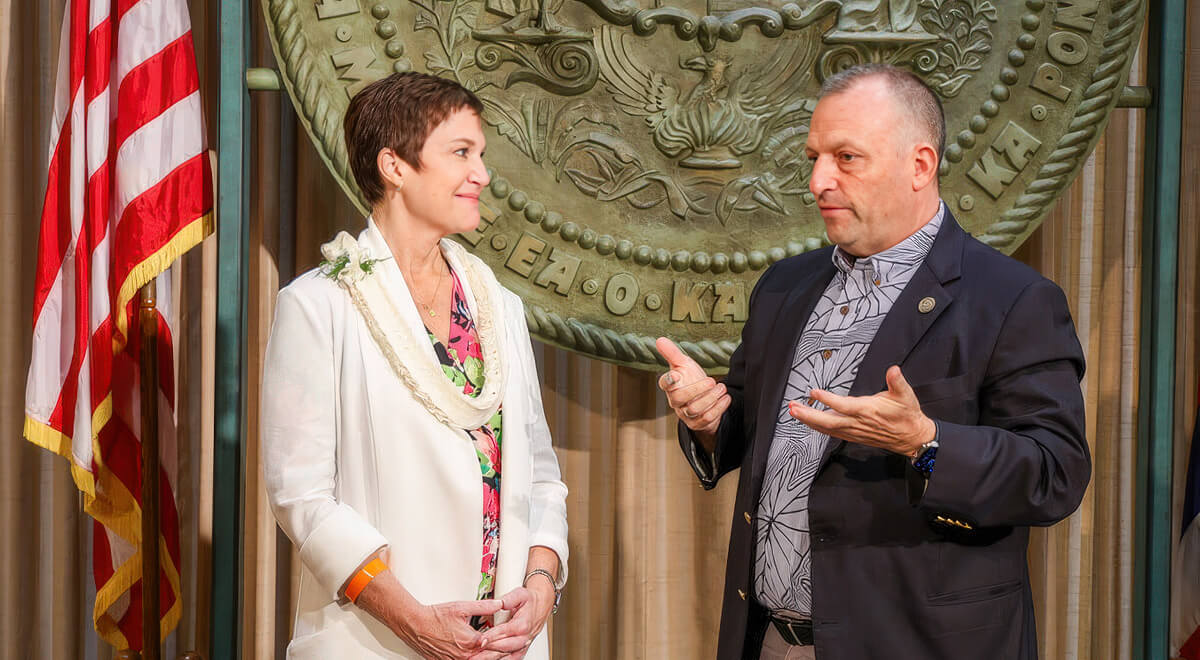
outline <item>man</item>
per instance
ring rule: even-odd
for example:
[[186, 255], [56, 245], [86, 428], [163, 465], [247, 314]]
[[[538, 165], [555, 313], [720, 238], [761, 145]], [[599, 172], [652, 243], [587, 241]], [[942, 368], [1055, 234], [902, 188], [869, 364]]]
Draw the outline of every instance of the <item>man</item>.
[[666, 338], [658, 344], [671, 369], [659, 381], [680, 421], [680, 444], [706, 488], [740, 466], [737, 507], [731, 534], [718, 657], [842, 660], [962, 658], [1008, 660], [1036, 659], [1036, 633], [1026, 557], [1029, 526], [1053, 524], [1076, 510], [1091, 474], [1080, 382], [1085, 363], [1061, 289], [1029, 268], [971, 239], [939, 199], [937, 172], [945, 132], [940, 101], [917, 77], [893, 67], [867, 64], [828, 78], [810, 123], [807, 151], [813, 166], [810, 185], [834, 247], [779, 261], [762, 275], [751, 298], [750, 314], [724, 383], [716, 383]]

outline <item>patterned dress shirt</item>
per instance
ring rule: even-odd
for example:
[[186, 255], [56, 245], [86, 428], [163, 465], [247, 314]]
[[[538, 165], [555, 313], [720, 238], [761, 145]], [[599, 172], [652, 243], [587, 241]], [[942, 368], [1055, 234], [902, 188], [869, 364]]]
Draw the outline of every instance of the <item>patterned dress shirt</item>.
[[940, 204], [936, 215], [918, 231], [883, 253], [856, 259], [836, 247], [832, 256], [837, 272], [812, 311], [797, 344], [769, 454], [758, 507], [755, 570], [755, 596], [765, 608], [811, 617], [811, 561], [807, 499], [829, 437], [797, 422], [788, 412], [788, 401], [805, 399], [814, 387], [844, 396], [856, 379], [858, 368], [884, 318], [930, 250], [944, 216], [944, 205]]

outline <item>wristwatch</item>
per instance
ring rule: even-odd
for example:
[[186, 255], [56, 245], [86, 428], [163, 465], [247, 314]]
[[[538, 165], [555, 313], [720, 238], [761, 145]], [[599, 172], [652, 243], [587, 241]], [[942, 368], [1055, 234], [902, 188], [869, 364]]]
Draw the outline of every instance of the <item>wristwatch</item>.
[[556, 614], [558, 609], [561, 598], [561, 592], [553, 576], [548, 571], [538, 568], [530, 571], [524, 578], [522, 585], [524, 587], [530, 578], [537, 575], [541, 575], [550, 581], [555, 594], [551, 615]]
[[939, 445], [936, 434], [934, 439], [922, 445], [911, 460], [913, 467], [924, 476], [927, 477], [932, 473]]

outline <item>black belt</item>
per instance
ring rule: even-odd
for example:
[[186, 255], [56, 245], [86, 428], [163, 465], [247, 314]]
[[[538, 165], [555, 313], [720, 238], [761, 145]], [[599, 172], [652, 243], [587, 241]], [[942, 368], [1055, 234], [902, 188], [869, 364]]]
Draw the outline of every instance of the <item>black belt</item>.
[[812, 621], [808, 619], [795, 619], [782, 617], [772, 614], [770, 618], [771, 622], [787, 644], [794, 646], [809, 646], [814, 645]]

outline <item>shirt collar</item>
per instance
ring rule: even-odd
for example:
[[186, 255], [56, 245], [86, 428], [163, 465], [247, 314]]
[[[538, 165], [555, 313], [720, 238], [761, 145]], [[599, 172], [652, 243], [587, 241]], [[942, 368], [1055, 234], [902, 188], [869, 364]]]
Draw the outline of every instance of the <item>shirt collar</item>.
[[856, 258], [842, 250], [841, 246], [835, 246], [832, 256], [833, 263], [843, 275], [848, 275], [855, 270], [861, 270], [879, 278], [886, 278], [887, 272], [896, 266], [907, 267], [915, 266], [923, 261], [928, 254], [945, 216], [945, 204], [939, 200], [938, 209], [930, 220], [914, 233], [896, 245], [888, 249], [870, 256]]

